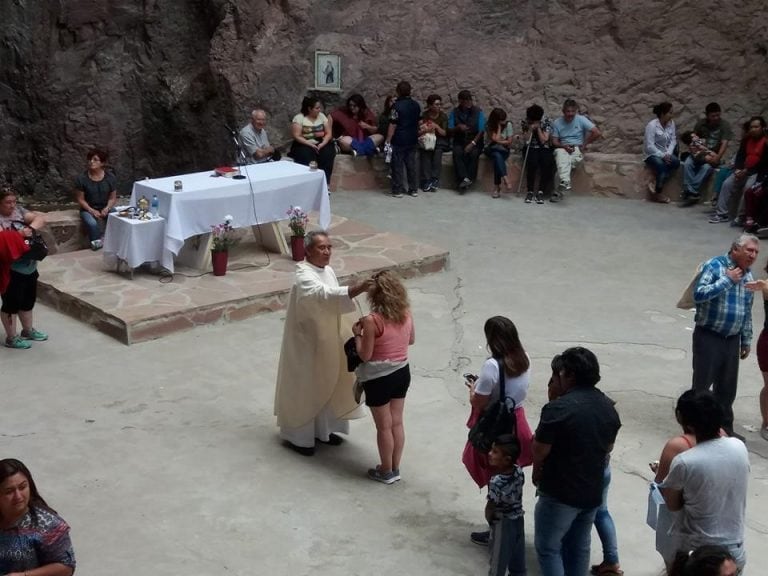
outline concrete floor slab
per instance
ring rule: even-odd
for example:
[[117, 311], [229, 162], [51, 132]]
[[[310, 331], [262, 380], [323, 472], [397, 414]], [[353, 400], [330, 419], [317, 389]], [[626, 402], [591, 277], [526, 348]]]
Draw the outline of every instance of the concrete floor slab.
[[[379, 193], [357, 192], [333, 193], [333, 213], [451, 250], [450, 268], [442, 272], [407, 280], [418, 334], [411, 356], [414, 378], [406, 404], [406, 443], [401, 482], [389, 487], [367, 481], [364, 471], [376, 461], [375, 434], [370, 416], [354, 422], [347, 442], [340, 447], [323, 447], [309, 460], [280, 447], [271, 409], [284, 314], [281, 310], [233, 323], [218, 323], [128, 347], [43, 305], [36, 307], [36, 323], [52, 337], [28, 351], [0, 349], [2, 404], [0, 453], [27, 461], [45, 498], [70, 522], [81, 575], [308, 575], [317, 576], [399, 574], [406, 576], [487, 574], [486, 551], [468, 542], [468, 531], [482, 527], [483, 498], [460, 464], [468, 405], [461, 373], [478, 369], [486, 354], [482, 329], [486, 317], [501, 313], [515, 320], [534, 369], [526, 410], [534, 427], [545, 398], [551, 356], [578, 343], [594, 349], [603, 366], [601, 388], [617, 400], [623, 423], [614, 454], [610, 507], [617, 524], [621, 562], [627, 575], [656, 576], [663, 570], [645, 519], [649, 461], [657, 459], [665, 440], [680, 431], [672, 416], [675, 398], [690, 385], [692, 313], [674, 308], [698, 261], [726, 251], [737, 230], [707, 223], [702, 208], [683, 209], [637, 201], [581, 197], [556, 205], [526, 205], [519, 199], [498, 199], [473, 191], [461, 197], [450, 191], [394, 200]], [[763, 383], [753, 355], [742, 363], [735, 410], [737, 429], [746, 436], [752, 464], [747, 513], [747, 575], [759, 575], [767, 561], [768, 445], [753, 429], [760, 424], [757, 395]], [[533, 550], [534, 488], [527, 482], [524, 493], [529, 574], [539, 574]], [[762, 306], [754, 306], [755, 326], [763, 325]], [[595, 537], [591, 559], [600, 562], [600, 550]]]

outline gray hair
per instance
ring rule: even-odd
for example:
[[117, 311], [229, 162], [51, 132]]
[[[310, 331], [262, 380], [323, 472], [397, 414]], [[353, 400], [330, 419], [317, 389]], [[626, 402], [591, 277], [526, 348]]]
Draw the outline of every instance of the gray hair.
[[251, 113], [251, 118], [255, 120], [256, 114], [260, 112], [264, 114], [265, 118], [267, 117], [267, 111], [262, 108], [255, 108]]
[[734, 240], [731, 246], [732, 250], [743, 246], [749, 243], [753, 243], [759, 245], [759, 239], [756, 235], [749, 233], [742, 233]]
[[304, 243], [305, 249], [310, 248], [314, 243], [314, 239], [317, 237], [323, 236], [327, 238], [329, 235], [326, 230], [314, 230], [307, 232], [304, 238]]

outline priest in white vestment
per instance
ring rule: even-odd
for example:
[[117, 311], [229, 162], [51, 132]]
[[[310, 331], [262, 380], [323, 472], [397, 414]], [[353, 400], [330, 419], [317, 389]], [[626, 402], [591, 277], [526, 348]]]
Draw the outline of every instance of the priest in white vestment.
[[346, 358], [343, 348], [344, 342], [353, 335], [351, 327], [355, 320], [353, 298], [367, 291], [372, 285], [372, 279], [348, 286], [339, 286], [335, 273], [329, 265], [332, 247], [327, 232], [313, 231], [306, 236], [306, 261], [297, 264], [296, 281], [291, 291], [285, 323], [276, 385], [275, 410], [281, 438], [293, 449], [303, 455], [312, 456], [316, 440], [337, 446], [343, 440], [334, 433], [349, 433], [349, 420], [362, 415], [353, 393], [355, 374], [347, 371]]

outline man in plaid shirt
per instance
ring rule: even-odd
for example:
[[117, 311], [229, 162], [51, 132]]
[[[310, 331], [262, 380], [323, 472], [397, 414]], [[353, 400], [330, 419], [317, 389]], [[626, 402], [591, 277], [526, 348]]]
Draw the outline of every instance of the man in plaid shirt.
[[729, 435], [744, 439], [733, 431], [733, 414], [732, 405], [736, 396], [739, 361], [749, 355], [752, 336], [752, 315], [753, 294], [745, 285], [753, 280], [750, 268], [755, 261], [759, 251], [759, 239], [751, 234], [742, 234], [733, 243], [728, 253], [711, 259], [704, 263], [693, 293], [696, 309], [692, 348], [693, 360], [693, 388], [697, 390], [708, 390], [711, 386], [724, 411], [723, 427]]

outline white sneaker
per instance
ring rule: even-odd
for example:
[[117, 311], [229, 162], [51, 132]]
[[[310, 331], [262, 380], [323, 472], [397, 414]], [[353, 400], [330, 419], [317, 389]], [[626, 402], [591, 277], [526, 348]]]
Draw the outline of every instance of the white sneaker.
[[94, 251], [100, 250], [103, 246], [103, 241], [101, 240], [95, 240], [90, 242], [91, 248]]

